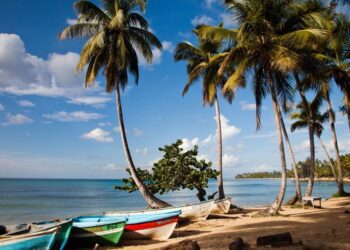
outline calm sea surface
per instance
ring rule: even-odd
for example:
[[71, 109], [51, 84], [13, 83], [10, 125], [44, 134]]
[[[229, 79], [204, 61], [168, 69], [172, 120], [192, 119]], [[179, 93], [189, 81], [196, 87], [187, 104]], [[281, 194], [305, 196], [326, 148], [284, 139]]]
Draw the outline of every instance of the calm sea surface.
[[[144, 209], [146, 204], [138, 192], [130, 193], [114, 190], [112, 186], [120, 184], [120, 180], [90, 180], [36, 179], [0, 179], [0, 224], [13, 223], [18, 223], [49, 219], [72, 217], [80, 215], [93, 214], [98, 214], [104, 211]], [[232, 197], [234, 204], [243, 207], [265, 205], [270, 204], [275, 198], [279, 190], [280, 180], [256, 180], [252, 179], [240, 180], [235, 180], [231, 179], [224, 182], [226, 195]], [[195, 195], [196, 191], [186, 190], [169, 193], [159, 197], [175, 205], [194, 203], [198, 201]], [[331, 194], [336, 192], [336, 186], [334, 182], [315, 182], [314, 194], [323, 198], [329, 198]], [[286, 200], [294, 194], [294, 182], [289, 180], [287, 189]], [[210, 181], [207, 193], [210, 194], [216, 190], [216, 181]], [[350, 186], [348, 183], [345, 190], [350, 190]], [[304, 191], [306, 183], [301, 183]]]

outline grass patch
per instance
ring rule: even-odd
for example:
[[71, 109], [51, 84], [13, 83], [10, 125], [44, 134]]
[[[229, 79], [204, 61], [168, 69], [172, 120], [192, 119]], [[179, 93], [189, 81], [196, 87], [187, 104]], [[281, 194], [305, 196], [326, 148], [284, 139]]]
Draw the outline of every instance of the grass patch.
[[335, 193], [331, 196], [334, 198], [349, 197], [350, 197], [350, 193], [339, 194], [338, 192], [336, 193]]

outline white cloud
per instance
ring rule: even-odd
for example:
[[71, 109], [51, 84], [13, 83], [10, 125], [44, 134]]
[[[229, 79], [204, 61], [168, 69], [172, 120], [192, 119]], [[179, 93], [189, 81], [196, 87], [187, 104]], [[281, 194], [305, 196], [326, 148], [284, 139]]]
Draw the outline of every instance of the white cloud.
[[66, 19], [66, 23], [69, 25], [73, 25], [77, 23], [77, 19], [67, 18]]
[[[240, 133], [241, 131], [241, 129], [229, 124], [229, 120], [223, 115], [221, 113], [221, 120], [222, 134], [222, 138], [225, 139], [232, 137]], [[214, 119], [216, 120], [217, 118], [215, 115]]]
[[197, 137], [192, 139], [191, 140], [186, 138], [184, 138], [182, 139], [183, 145], [182, 143], [181, 148], [184, 150], [182, 151], [187, 151], [193, 149], [194, 146], [199, 144], [199, 138]]
[[205, 0], [205, 4], [207, 8], [211, 8], [213, 4], [218, 3], [219, 3], [219, 0]]
[[270, 171], [272, 170], [271, 166], [270, 166], [266, 164], [262, 164], [258, 166], [253, 168], [253, 172], [265, 172]]
[[171, 53], [174, 51], [174, 44], [170, 41], [163, 41], [162, 44], [163, 50]]
[[120, 128], [121, 127], [117, 126], [113, 128], [113, 132], [114, 131], [118, 133], [120, 133]]
[[32, 119], [22, 114], [19, 114], [13, 115], [9, 113], [10, 114], [7, 114], [5, 123], [2, 123], [3, 126], [20, 125], [28, 123], [32, 123], [33, 121]]
[[[64, 54], [53, 53], [48, 55], [48, 59], [44, 59], [31, 54], [26, 51], [24, 43], [18, 35], [14, 34], [1, 34], [0, 35], [0, 93], [8, 93], [20, 96], [25, 95], [36, 95], [50, 97], [61, 97], [69, 100], [75, 104], [77, 98], [82, 97], [94, 96], [102, 90], [97, 82], [94, 87], [87, 90], [83, 88], [84, 78], [84, 72], [80, 72], [79, 74], [75, 74], [75, 70], [76, 64], [79, 58], [79, 54], [71, 52]], [[100, 101], [101, 104], [110, 100], [106, 98]]]
[[310, 148], [310, 141], [308, 140], [304, 140], [295, 147], [295, 151], [296, 153], [305, 152], [309, 152]]
[[209, 162], [210, 161], [209, 156], [210, 155], [205, 154], [201, 154], [196, 157], [198, 161], [199, 160], [206, 160], [204, 161]]
[[82, 96], [80, 97], [73, 97], [67, 102], [70, 103], [71, 103], [79, 105], [91, 105], [97, 107], [106, 103], [112, 100], [113, 99], [108, 97], [102, 96]]
[[238, 161], [239, 159], [239, 157], [232, 154], [229, 154], [225, 153], [222, 158], [223, 162], [223, 166], [230, 167], [234, 166]]
[[142, 149], [136, 149], [136, 153], [142, 155], [147, 155], [148, 151], [148, 148], [146, 147]]
[[107, 164], [104, 168], [105, 170], [112, 171], [122, 170], [122, 167], [119, 165], [111, 163]]
[[81, 136], [83, 139], [94, 140], [101, 142], [113, 142], [113, 138], [110, 136], [110, 132], [102, 130], [103, 129], [97, 128], [96, 129], [89, 131], [91, 132], [86, 133]]
[[196, 26], [197, 25], [203, 24], [207, 25], [212, 24], [214, 20], [210, 17], [206, 15], [198, 15], [200, 16], [195, 16], [191, 21], [192, 25]]
[[201, 141], [202, 146], [203, 145], [206, 145], [210, 143], [213, 139], [213, 135], [211, 133], [208, 137]]
[[242, 110], [256, 110], [256, 104], [254, 103], [247, 103], [246, 101], [242, 101], [238, 104], [240, 104]]
[[4, 105], [0, 103], [0, 111], [4, 111], [5, 109]]
[[27, 100], [22, 100], [17, 102], [18, 104], [19, 105], [25, 107], [33, 107], [37, 106], [33, 103]]
[[157, 159], [150, 160], [147, 165], [147, 167], [151, 168], [152, 166], [153, 168], [154, 164], [158, 162], [161, 158], [155, 158]]
[[274, 137], [276, 136], [276, 132], [274, 131], [270, 131], [270, 132], [263, 134], [258, 134], [258, 133], [250, 135], [244, 136], [241, 138], [246, 139], [262, 139], [267, 138]]
[[[338, 147], [341, 155], [342, 154], [349, 153], [350, 143], [350, 139], [345, 139], [341, 138], [340, 139], [338, 135]], [[325, 142], [324, 141], [325, 146], [330, 153], [334, 156], [333, 158], [335, 158], [335, 153], [334, 147], [333, 140], [329, 140]]]
[[86, 122], [92, 120], [96, 120], [100, 119], [104, 117], [105, 116], [97, 113], [91, 113], [83, 111], [77, 111], [71, 112], [61, 111], [51, 114], [43, 114], [43, 117], [53, 120], [64, 122], [76, 122], [81, 121]]
[[139, 137], [143, 135], [143, 131], [142, 130], [138, 128], [135, 128], [131, 131], [133, 131], [133, 135], [137, 137]]
[[101, 122], [97, 124], [99, 125], [97, 126], [103, 127], [110, 126], [114, 125], [110, 122]]
[[139, 61], [139, 65], [146, 69], [152, 69], [152, 66], [156, 65], [161, 63], [162, 59], [162, 51], [161, 51], [157, 48], [152, 48], [152, 50], [153, 58], [151, 63], [148, 63], [144, 57], [143, 56], [141, 52], [137, 49], [134, 50], [136, 51]]

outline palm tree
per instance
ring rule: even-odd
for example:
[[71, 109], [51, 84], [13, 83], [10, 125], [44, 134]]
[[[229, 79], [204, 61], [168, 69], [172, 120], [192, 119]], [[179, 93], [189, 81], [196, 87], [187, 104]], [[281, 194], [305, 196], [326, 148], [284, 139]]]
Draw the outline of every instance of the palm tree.
[[335, 127], [335, 115], [330, 97], [332, 79], [334, 79], [336, 84], [338, 85], [344, 94], [344, 103], [343, 110], [347, 111], [350, 90], [349, 65], [348, 61], [349, 53], [349, 46], [350, 24], [346, 17], [338, 14], [334, 14], [335, 22], [336, 26], [333, 28], [328, 46], [321, 52], [324, 54], [318, 54], [317, 56], [323, 59], [321, 64], [316, 72], [312, 72], [311, 76], [317, 84], [318, 88], [322, 90], [323, 96], [326, 102], [332, 139], [336, 157], [337, 175], [337, 185], [338, 189], [337, 194], [340, 196], [348, 196], [349, 194], [344, 190], [343, 177], [343, 168], [341, 164], [337, 135]]
[[[219, 199], [224, 199], [225, 197], [223, 183], [222, 148], [222, 139], [221, 114], [217, 92], [217, 88], [221, 88], [225, 82], [225, 77], [216, 75], [219, 69], [225, 54], [217, 55], [222, 46], [221, 42], [214, 41], [206, 39], [200, 39], [196, 29], [194, 32], [197, 36], [199, 43], [198, 47], [186, 41], [178, 44], [174, 56], [176, 61], [184, 60], [187, 61], [187, 66], [188, 80], [183, 90], [182, 95], [185, 95], [191, 86], [200, 78], [203, 78], [202, 83], [203, 105], [209, 104], [211, 106], [215, 104], [217, 128], [218, 166], [218, 185]], [[231, 104], [233, 97], [233, 91], [228, 91], [224, 96]], [[242, 79], [241, 86], [244, 86], [244, 79]]]
[[215, 27], [205, 26], [200, 29], [200, 34], [205, 37], [214, 39], [219, 39], [234, 40], [235, 42], [225, 60], [221, 66], [219, 73], [229, 69], [231, 65], [235, 65], [235, 69], [224, 86], [223, 91], [232, 90], [237, 86], [238, 80], [244, 76], [248, 70], [253, 72], [254, 82], [253, 86], [257, 107], [257, 125], [260, 126], [261, 99], [270, 94], [273, 106], [281, 160], [282, 177], [280, 191], [275, 201], [266, 212], [269, 214], [277, 214], [281, 206], [285, 194], [286, 186], [286, 164], [282, 133], [281, 129], [280, 102], [284, 109], [293, 96], [290, 81], [278, 81], [278, 75], [286, 74], [297, 69], [300, 62], [299, 51], [312, 48], [319, 41], [325, 41], [327, 32], [319, 28], [314, 28], [311, 24], [323, 22], [322, 16], [315, 7], [314, 1], [305, 3], [294, 3], [293, 1], [271, 0], [264, 1], [256, 0], [239, 1], [231, 0], [224, 1], [229, 4], [229, 8], [235, 13], [238, 25], [238, 29], [233, 31]]
[[91, 2], [82, 0], [75, 3], [75, 8], [78, 13], [78, 19], [77, 23], [69, 26], [62, 31], [59, 35], [60, 39], [81, 38], [87, 38], [79, 59], [76, 70], [81, 71], [87, 66], [85, 82], [85, 87], [89, 87], [93, 85], [99, 72], [102, 71], [106, 79], [106, 93], [115, 92], [117, 110], [120, 132], [125, 154], [131, 174], [139, 190], [151, 208], [157, 208], [169, 205], [165, 202], [160, 200], [148, 191], [138, 175], [129, 149], [124, 122], [120, 92], [120, 90], [124, 90], [128, 82], [129, 73], [134, 76], [136, 84], [139, 78], [138, 57], [136, 51], [138, 49], [148, 62], [152, 61], [152, 45], [160, 49], [162, 48], [160, 41], [148, 30], [148, 22], [137, 10], [144, 12], [146, 7], [146, 0], [102, 0], [103, 10]]
[[[307, 108], [305, 108], [305, 104], [302, 100], [297, 106], [298, 111], [291, 114], [290, 117], [292, 120], [296, 120], [291, 126], [291, 131], [293, 132], [297, 129], [308, 128], [310, 137], [309, 136], [310, 144], [310, 164], [309, 179], [307, 189], [305, 195], [311, 197], [313, 188], [314, 180], [314, 174], [315, 170], [313, 165], [311, 163], [312, 160], [315, 161], [315, 151], [314, 136], [315, 134], [318, 138], [322, 147], [326, 150], [323, 143], [321, 139], [321, 135], [323, 130], [323, 123], [329, 120], [329, 116], [328, 112], [322, 113], [320, 111], [323, 101], [323, 96], [322, 92], [318, 92], [314, 99], [309, 103], [307, 103]], [[335, 175], [335, 172], [327, 151], [325, 151], [329, 161], [330, 161], [332, 170]]]
[[336, 27], [332, 35], [332, 39], [326, 52], [330, 65], [330, 70], [335, 82], [343, 93], [343, 104], [340, 109], [344, 115], [347, 115], [349, 130], [350, 128], [350, 65], [349, 61], [350, 57], [350, 23], [347, 17], [341, 14], [338, 14], [335, 16], [336, 20]]
[[294, 175], [295, 183], [296, 187], [296, 191], [295, 196], [290, 199], [287, 203], [290, 205], [292, 205], [296, 203], [298, 201], [300, 202], [302, 198], [301, 191], [301, 187], [300, 182], [297, 165], [294, 152], [290, 142], [289, 138], [282, 115], [281, 116], [281, 111], [279, 111], [280, 115], [281, 125], [282, 129], [289, 152], [290, 155], [292, 160], [292, 164]]

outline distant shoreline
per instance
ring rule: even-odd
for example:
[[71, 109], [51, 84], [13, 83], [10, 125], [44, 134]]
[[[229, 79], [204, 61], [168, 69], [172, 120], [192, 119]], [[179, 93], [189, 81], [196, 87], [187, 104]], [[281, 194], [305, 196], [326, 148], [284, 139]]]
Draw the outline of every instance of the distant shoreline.
[[[321, 178], [315, 178], [314, 181], [317, 182], [335, 182], [335, 178], [327, 177], [323, 177]], [[275, 177], [277, 178], [268, 177], [270, 178], [234, 178], [237, 180], [254, 180], [258, 179], [263, 180], [269, 180], [280, 179], [280, 177]], [[342, 180], [346, 183], [350, 183], [350, 178], [345, 178]], [[300, 178], [299, 180], [303, 182], [309, 181], [308, 180], [308, 178]], [[290, 180], [296, 180], [293, 178], [286, 178]]]

